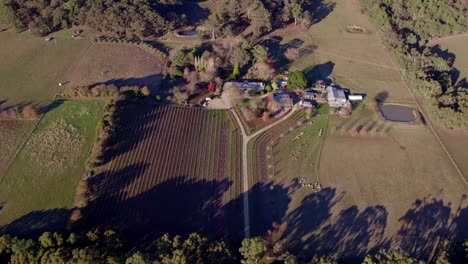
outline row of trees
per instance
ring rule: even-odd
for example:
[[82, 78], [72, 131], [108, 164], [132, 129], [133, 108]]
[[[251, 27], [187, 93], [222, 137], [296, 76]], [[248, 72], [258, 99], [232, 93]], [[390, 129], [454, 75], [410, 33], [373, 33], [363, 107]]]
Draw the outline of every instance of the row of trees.
[[[237, 254], [226, 242], [219, 240], [212, 241], [207, 238], [196, 233], [192, 233], [186, 237], [165, 235], [156, 240], [154, 244], [144, 248], [132, 247], [128, 244], [113, 230], [94, 229], [83, 233], [69, 233], [45, 232], [37, 239], [23, 239], [7, 235], [0, 236], [0, 262], [5, 263], [29, 264], [38, 263], [60, 264], [65, 263], [116, 263], [135, 264], [158, 263], [168, 264], [173, 263], [240, 263], [248, 264], [261, 263], [279, 263], [292, 264], [299, 263], [298, 259], [286, 251], [283, 243], [271, 243], [260, 237], [243, 240]], [[442, 244], [436, 257], [435, 263], [441, 264], [468, 261], [468, 242], [456, 246], [447, 241]], [[362, 262], [366, 264], [383, 263], [424, 263], [399, 251], [391, 251], [382, 250], [375, 254], [366, 256]], [[339, 262], [333, 257], [326, 257], [314, 256], [311, 260], [299, 262], [315, 264], [333, 264]]]
[[429, 1], [417, 0], [413, 1], [367, 0], [361, 0], [365, 9], [375, 24], [382, 30], [384, 42], [392, 51], [406, 70], [405, 76], [419, 93], [429, 99], [430, 103], [429, 108], [431, 115], [435, 120], [449, 128], [468, 127], [468, 91], [454, 78], [450, 74], [457, 69], [452, 68], [454, 61], [437, 53], [440, 47], [428, 47], [429, 38], [455, 33], [468, 31], [468, 22], [465, 15], [468, 10], [460, 1]]
[[262, 0], [243, 0], [239, 1], [221, 0], [216, 9], [209, 17], [205, 24], [207, 31], [207, 36], [213, 39], [225, 36], [232, 36], [233, 33], [243, 29], [250, 24], [252, 28], [252, 36], [255, 38], [271, 31], [276, 28], [292, 22], [296, 24], [300, 23], [305, 27], [309, 27], [312, 23], [312, 16], [308, 9], [311, 1], [299, 0], [272, 0], [268, 1]]
[[141, 38], [152, 35], [163, 33], [169, 30], [182, 25], [186, 22], [185, 15], [178, 12], [182, 3], [182, 0], [129, 0], [125, 1], [111, 0], [28, 0], [0, 0], [0, 23], [6, 24], [14, 27], [20, 30], [25, 29], [29, 29], [34, 33], [38, 35], [44, 35], [56, 30], [68, 27], [72, 25], [87, 25], [95, 29], [117, 37], [135, 38], [136, 37]]

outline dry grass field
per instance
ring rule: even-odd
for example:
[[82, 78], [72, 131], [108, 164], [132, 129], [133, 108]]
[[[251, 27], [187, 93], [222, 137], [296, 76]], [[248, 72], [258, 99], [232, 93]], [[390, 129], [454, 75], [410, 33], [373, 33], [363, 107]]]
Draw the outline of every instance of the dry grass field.
[[464, 35], [460, 36], [451, 36], [439, 39], [429, 44], [433, 45], [437, 45], [436, 44], [440, 45], [442, 50], [448, 50], [448, 52], [454, 54], [455, 58], [454, 59], [454, 67], [460, 72], [459, 74], [458, 81], [465, 79], [465, 82], [468, 82], [468, 54], [467, 49], [468, 35]]
[[[297, 178], [305, 176], [306, 182], [315, 183], [314, 158], [309, 161], [308, 156], [315, 156], [319, 138], [316, 134], [320, 121], [310, 126], [311, 135], [307, 133], [309, 126], [286, 129], [281, 133], [269, 131], [258, 139], [253, 186], [259, 185], [268, 186], [267, 190], [254, 197], [252, 204], [257, 231], [274, 239], [285, 239], [291, 250], [302, 256], [310, 256], [314, 254], [336, 254], [345, 261], [359, 261], [366, 254], [381, 248], [399, 247], [416, 256], [428, 259], [434, 254], [435, 247], [445, 238], [459, 240], [468, 238], [466, 226], [468, 214], [467, 187], [428, 128], [422, 125], [403, 125], [384, 122], [373, 112], [360, 105], [356, 109], [352, 117], [345, 119], [331, 116], [324, 136], [326, 137], [320, 157], [319, 174], [322, 191], [315, 194], [311, 188], [302, 187]], [[306, 137], [297, 141], [291, 141], [302, 131]], [[350, 132], [359, 127], [363, 132], [354, 134]], [[302, 160], [296, 165], [295, 156]], [[277, 147], [269, 148], [270, 144]]]
[[66, 39], [59, 38], [56, 42], [54, 41], [47, 42], [42, 38], [32, 37], [28, 32], [18, 33], [11, 31], [2, 31], [0, 34], [0, 102], [4, 102], [0, 107], [7, 107], [12, 105], [37, 104], [42, 105], [46, 104], [52, 100], [58, 88], [58, 83], [62, 82], [79, 58], [81, 53], [89, 46], [90, 41], [85, 39], [80, 40]]
[[198, 108], [188, 108], [172, 106], [130, 105], [121, 117], [124, 125], [117, 133], [119, 143], [109, 154], [112, 158], [109, 170], [95, 176], [92, 181], [99, 194], [94, 202], [90, 204], [86, 215], [91, 226], [109, 226], [119, 230], [134, 242], [150, 242], [163, 233], [180, 234], [198, 232], [208, 235], [224, 237], [238, 241], [242, 235], [242, 211], [240, 177], [241, 139], [238, 129], [226, 110], [209, 111]]
[[72, 206], [74, 201], [75, 189], [82, 174], [85, 170], [85, 163], [96, 135], [96, 128], [105, 104], [96, 102], [65, 102], [47, 113], [24, 147], [19, 153], [0, 183], [0, 203], [2, 207], [0, 214], [0, 232], [10, 232], [14, 234], [23, 234], [40, 233], [43, 228], [63, 228], [67, 219], [67, 210]]
[[138, 47], [132, 46], [113, 44], [98, 44], [96, 43], [90, 46], [82, 57], [71, 74], [66, 85], [69, 87], [85, 85], [91, 85], [104, 83], [107, 84], [113, 84], [119, 86], [135, 85], [140, 86], [147, 86], [153, 89], [157, 88], [161, 80], [162, 76], [161, 72], [164, 65], [162, 61]]
[[[269, 43], [272, 51], [283, 51], [290, 47], [298, 47], [302, 52], [302, 56], [290, 65], [292, 69], [304, 70], [313, 79], [320, 77], [324, 78], [331, 74], [335, 81], [346, 88], [350, 88], [353, 93], [364, 93], [371, 97], [380, 92], [389, 91], [389, 101], [396, 102], [412, 101], [411, 95], [401, 79], [399, 70], [396, 69], [389, 54], [385, 50], [377, 34], [376, 30], [365, 15], [361, 13], [360, 6], [357, 0], [341, 0], [331, 1], [323, 1], [331, 11], [318, 16], [321, 20], [306, 31], [299, 29], [290, 28], [274, 31], [265, 38], [265, 43]], [[357, 25], [366, 29], [367, 33], [347, 33], [346, 26]]]

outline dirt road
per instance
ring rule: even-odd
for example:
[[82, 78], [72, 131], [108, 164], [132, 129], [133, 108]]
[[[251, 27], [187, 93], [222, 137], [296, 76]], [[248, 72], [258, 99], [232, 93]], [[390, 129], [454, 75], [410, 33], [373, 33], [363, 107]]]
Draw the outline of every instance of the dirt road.
[[263, 133], [285, 120], [289, 118], [297, 109], [297, 105], [295, 105], [289, 113], [276, 122], [267, 126], [263, 128], [251, 135], [247, 135], [244, 127], [236, 111], [232, 107], [230, 110], [235, 118], [237, 123], [241, 130], [242, 140], [242, 185], [244, 195], [243, 199], [244, 215], [244, 228], [245, 238], [250, 238], [250, 221], [249, 200], [248, 193], [249, 189], [248, 176], [248, 144], [250, 140]]

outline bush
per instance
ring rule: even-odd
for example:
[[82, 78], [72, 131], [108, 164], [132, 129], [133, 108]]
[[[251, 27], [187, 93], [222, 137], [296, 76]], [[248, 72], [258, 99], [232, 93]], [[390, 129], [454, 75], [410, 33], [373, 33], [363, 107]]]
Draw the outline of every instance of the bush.
[[38, 115], [38, 111], [37, 108], [31, 105], [28, 105], [22, 109], [22, 115], [24, 119], [36, 119]]

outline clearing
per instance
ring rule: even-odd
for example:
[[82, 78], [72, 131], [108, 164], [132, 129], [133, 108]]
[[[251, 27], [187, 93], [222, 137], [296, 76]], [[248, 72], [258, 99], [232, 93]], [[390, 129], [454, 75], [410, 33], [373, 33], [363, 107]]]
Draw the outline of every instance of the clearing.
[[12, 164], [0, 184], [0, 203], [4, 204], [0, 214], [0, 223], [2, 231], [14, 234], [29, 235], [40, 234], [44, 228], [61, 230], [65, 226], [68, 215], [67, 211], [74, 203], [75, 189], [82, 174], [85, 170], [85, 163], [96, 137], [96, 129], [99, 119], [102, 115], [105, 104], [96, 102], [65, 102], [48, 112]]
[[184, 234], [195, 231], [236, 240], [243, 238], [243, 222], [241, 190], [241, 135], [229, 112], [222, 110], [205, 110], [198, 108], [188, 108], [173, 106], [162, 106], [129, 104], [121, 116], [123, 127], [117, 131], [118, 145], [108, 153], [112, 159], [109, 170], [97, 175], [92, 179], [98, 190], [99, 196], [89, 206], [89, 210], [86, 214], [90, 225], [111, 226], [118, 229], [135, 242], [150, 242], [163, 233]]
[[[330, 75], [339, 84], [345, 88], [350, 88], [353, 93], [366, 93], [370, 98], [381, 92], [386, 91], [390, 94], [388, 102], [400, 102], [413, 101], [411, 95], [401, 79], [400, 72], [395, 67], [390, 56], [384, 48], [375, 28], [365, 15], [361, 13], [360, 6], [357, 0], [341, 1], [324, 0], [321, 4], [325, 10], [322, 15], [318, 16], [319, 22], [311, 26], [309, 30], [290, 28], [276, 30], [264, 38], [264, 43], [270, 47], [270, 51], [277, 55], [281, 54], [288, 48], [298, 48], [301, 53], [301, 57], [290, 64], [291, 69], [304, 70], [311, 80], [326, 78]], [[350, 33], [346, 31], [346, 26], [357, 25], [366, 29], [367, 33]]]
[[147, 86], [154, 91], [158, 88], [162, 78], [162, 70], [164, 66], [164, 62], [139, 47], [120, 44], [103, 44], [93, 43], [80, 60], [67, 80], [68, 82], [66, 85], [70, 87], [100, 84], [113, 84], [117, 86]]
[[0, 101], [1, 107], [6, 107], [14, 105], [24, 105], [28, 104], [43, 105], [49, 103], [54, 97], [57, 91], [59, 82], [63, 82], [70, 70], [79, 58], [81, 53], [90, 45], [90, 41], [85, 39], [79, 40], [58, 38], [56, 41], [46, 41], [42, 38], [33, 37], [26, 31], [22, 33], [18, 33], [8, 30], [0, 32], [0, 58]]

